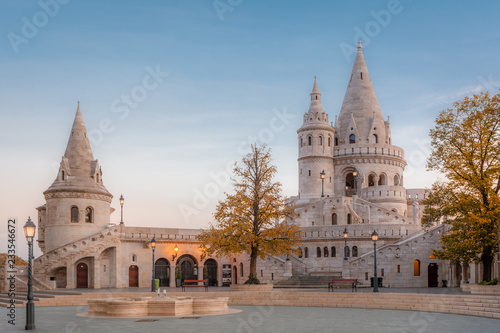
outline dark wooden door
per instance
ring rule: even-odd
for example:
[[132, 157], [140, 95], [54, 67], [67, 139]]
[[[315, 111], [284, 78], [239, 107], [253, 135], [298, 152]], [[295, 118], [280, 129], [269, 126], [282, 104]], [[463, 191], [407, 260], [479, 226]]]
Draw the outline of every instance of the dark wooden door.
[[88, 288], [88, 267], [85, 263], [81, 263], [77, 265], [77, 288]]
[[436, 263], [430, 263], [428, 267], [428, 287], [438, 287], [438, 267]]
[[195, 280], [198, 278], [194, 273], [194, 262], [191, 258], [187, 257], [189, 258], [184, 258], [180, 265], [181, 267], [182, 280]]
[[217, 284], [217, 263], [212, 259], [208, 259], [205, 264], [206, 267], [207, 265], [207, 272], [208, 284], [212, 286], [216, 286]]
[[133, 265], [129, 267], [129, 287], [138, 287], [139, 285], [138, 281], [139, 271], [138, 266]]

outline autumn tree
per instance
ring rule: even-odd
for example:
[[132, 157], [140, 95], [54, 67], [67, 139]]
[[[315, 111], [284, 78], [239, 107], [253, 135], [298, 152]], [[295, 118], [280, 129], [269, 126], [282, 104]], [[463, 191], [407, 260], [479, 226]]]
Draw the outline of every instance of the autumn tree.
[[226, 198], [218, 203], [214, 215], [215, 221], [208, 229], [202, 230], [198, 238], [209, 254], [225, 255], [246, 252], [250, 257], [250, 270], [247, 283], [259, 283], [256, 274], [256, 268], [257, 258], [265, 259], [266, 256], [289, 254], [297, 248], [300, 238], [299, 228], [294, 224], [276, 223], [290, 217], [294, 217], [293, 208], [285, 203], [285, 199], [281, 193], [281, 184], [272, 180], [277, 171], [275, 166], [271, 165], [271, 152], [264, 146], [252, 146], [251, 152], [244, 157], [240, 165], [235, 164], [233, 180], [234, 188], [234, 194], [225, 194]]
[[451, 225], [450, 231], [441, 237], [442, 249], [434, 252], [438, 258], [460, 262], [483, 262], [483, 281], [491, 280], [492, 263], [495, 255], [498, 251], [499, 239], [498, 230], [500, 218], [499, 192], [500, 188], [500, 94], [491, 96], [486, 92], [454, 103], [453, 108], [442, 111], [437, 118], [435, 128], [430, 131], [431, 141], [431, 154], [428, 160], [428, 169], [441, 171], [446, 176], [446, 180], [436, 182], [433, 186], [431, 194], [425, 202], [430, 208], [425, 211], [434, 219], [441, 218], [443, 222]]

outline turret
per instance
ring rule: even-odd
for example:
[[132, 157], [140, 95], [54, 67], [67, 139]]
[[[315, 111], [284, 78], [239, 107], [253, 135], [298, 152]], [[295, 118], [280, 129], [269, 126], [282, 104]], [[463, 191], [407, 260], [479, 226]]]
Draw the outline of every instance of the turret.
[[[406, 194], [402, 179], [404, 169], [406, 165], [403, 149], [392, 145], [390, 126], [389, 120], [385, 121], [379, 106], [362, 52], [361, 42], [359, 42], [356, 56], [339, 116], [335, 123], [335, 143], [334, 156], [335, 172], [338, 177], [335, 184], [336, 194], [350, 196], [355, 194], [365, 199], [378, 204], [390, 210], [394, 210], [403, 215], [406, 211]], [[352, 174], [357, 174], [356, 178]]]
[[303, 124], [297, 132], [298, 136], [299, 156], [298, 160], [299, 170], [299, 200], [307, 200], [320, 198], [322, 194], [322, 183], [321, 174], [324, 170], [324, 196], [332, 195], [334, 191], [334, 187], [333, 158], [332, 160], [335, 131], [329, 123], [327, 114], [323, 111], [321, 103], [321, 94], [315, 77], [312, 93], [310, 95], [311, 100], [308, 112], [304, 114]]
[[93, 234], [106, 228], [110, 220], [112, 195], [105, 188], [102, 181], [102, 173], [98, 160], [94, 160], [79, 103], [65, 153], [62, 158], [57, 176], [53, 183], [44, 193], [46, 204], [38, 208], [40, 226], [38, 242], [42, 251], [47, 252], [69, 243]]

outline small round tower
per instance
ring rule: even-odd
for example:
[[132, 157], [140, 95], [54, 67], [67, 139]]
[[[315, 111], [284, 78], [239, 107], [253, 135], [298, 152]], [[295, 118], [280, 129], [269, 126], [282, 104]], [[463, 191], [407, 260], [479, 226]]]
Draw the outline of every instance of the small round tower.
[[48, 252], [66, 244], [91, 235], [105, 229], [110, 221], [110, 215], [111, 211], [110, 204], [113, 197], [103, 185], [101, 169], [98, 162], [93, 156], [79, 103], [65, 153], [62, 159], [57, 176], [52, 184], [44, 193], [46, 205], [39, 208], [39, 245], [43, 252]]
[[334, 152], [333, 156], [336, 176], [336, 194], [348, 196], [356, 195], [364, 199], [405, 216], [407, 208], [406, 191], [403, 185], [403, 174], [406, 163], [403, 149], [392, 144], [390, 125], [389, 119], [384, 121], [372, 84], [364, 58], [360, 41], [357, 49], [357, 53], [339, 116], [335, 123]]
[[[315, 76], [313, 89], [310, 95], [311, 100], [308, 112], [304, 114], [303, 125], [297, 130], [299, 156], [298, 160], [299, 174], [299, 200], [303, 200], [316, 199], [321, 197], [322, 193], [326, 196], [334, 195], [334, 176], [333, 161], [334, 137], [335, 131], [329, 123], [328, 116], [323, 110], [321, 104], [321, 97]], [[324, 181], [324, 190], [322, 187]]]

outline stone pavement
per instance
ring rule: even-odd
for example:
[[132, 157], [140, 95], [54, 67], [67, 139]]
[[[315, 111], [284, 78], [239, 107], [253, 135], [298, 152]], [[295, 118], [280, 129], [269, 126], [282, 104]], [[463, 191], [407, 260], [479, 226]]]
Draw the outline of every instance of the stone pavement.
[[[66, 307], [36, 307], [36, 332], [59, 333], [90, 333], [161, 332], [174, 332], [219, 333], [230, 332], [241, 333], [260, 332], [284, 333], [297, 332], [305, 333], [378, 332], [390, 332], [407, 333], [424, 332], [441, 333], [445, 332], [462, 333], [491, 333], [500, 331], [500, 321], [495, 319], [449, 314], [422, 312], [368, 309], [324, 308], [320, 307], [251, 306], [232, 306], [232, 308], [241, 309], [240, 313], [225, 315], [188, 318], [146, 318], [154, 321], [142, 321], [136, 318], [88, 318], [75, 315], [87, 311], [88, 306], [68, 306]], [[24, 332], [25, 316], [25, 308], [16, 309], [16, 326], [7, 324], [7, 308], [0, 308], [0, 333]]]

